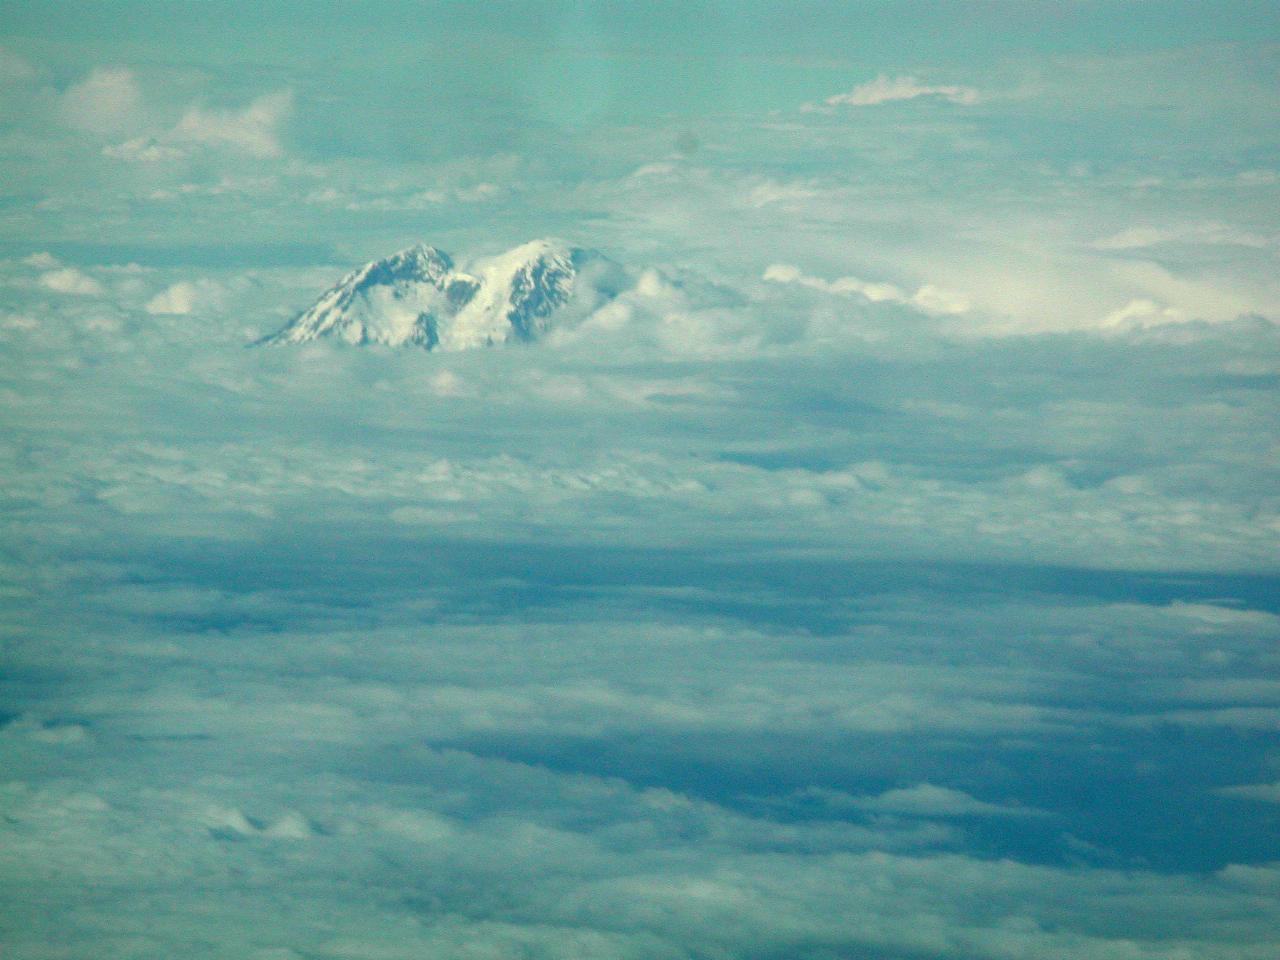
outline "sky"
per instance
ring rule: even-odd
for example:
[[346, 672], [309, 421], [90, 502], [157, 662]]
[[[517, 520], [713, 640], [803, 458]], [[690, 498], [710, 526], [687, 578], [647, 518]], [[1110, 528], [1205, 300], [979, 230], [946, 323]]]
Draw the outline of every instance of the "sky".
[[[1280, 410], [1280, 9], [1274, 3], [21, 3], [0, 1], [0, 952], [16, 960], [200, 957], [258, 960], [651, 960], [1269, 960], [1280, 952]], [[609, 257], [627, 279], [616, 299], [569, 315], [534, 343], [453, 353], [332, 342], [256, 347], [354, 267], [424, 241], [464, 261], [553, 236]]]

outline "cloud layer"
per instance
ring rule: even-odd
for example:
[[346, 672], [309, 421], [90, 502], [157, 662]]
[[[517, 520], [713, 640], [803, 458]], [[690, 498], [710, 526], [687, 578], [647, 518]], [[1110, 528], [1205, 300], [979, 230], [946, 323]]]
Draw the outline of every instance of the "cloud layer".
[[[275, 6], [226, 18], [215, 4], [149, 9], [144, 20], [12, 7], [0, 45], [0, 952], [16, 957], [461, 958], [1270, 960], [1279, 953], [1280, 829], [1274, 737], [1280, 723], [1276, 387], [1280, 380], [1273, 50], [1221, 10], [1098, 17], [1077, 4], [1031, 36], [1015, 11], [885, 6], [873, 24], [838, 8], [804, 19], [707, 8], [673, 22], [640, 5], [557, 14], [519, 5], [494, 18], [413, 16], [375, 4], [306, 21]], [[324, 343], [252, 349], [352, 267], [418, 241], [479, 258], [537, 236], [564, 236], [623, 265], [617, 297], [568, 313], [536, 344], [447, 354]]]

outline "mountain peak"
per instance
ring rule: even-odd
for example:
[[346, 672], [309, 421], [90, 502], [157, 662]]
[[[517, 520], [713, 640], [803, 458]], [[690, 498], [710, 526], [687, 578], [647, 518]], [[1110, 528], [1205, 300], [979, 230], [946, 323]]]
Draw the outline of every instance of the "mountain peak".
[[434, 283], [452, 271], [453, 263], [449, 256], [435, 247], [419, 243], [378, 260], [370, 262], [343, 280], [351, 280], [364, 286], [392, 284], [400, 282], [424, 281]]
[[296, 343], [331, 337], [355, 344], [418, 345], [427, 349], [460, 350], [518, 340], [533, 340], [550, 326], [552, 315], [574, 299], [581, 264], [602, 257], [557, 239], [547, 237], [526, 243], [499, 254], [476, 260], [467, 271], [458, 270], [447, 253], [421, 242], [352, 271], [278, 333], [264, 339], [264, 343]]

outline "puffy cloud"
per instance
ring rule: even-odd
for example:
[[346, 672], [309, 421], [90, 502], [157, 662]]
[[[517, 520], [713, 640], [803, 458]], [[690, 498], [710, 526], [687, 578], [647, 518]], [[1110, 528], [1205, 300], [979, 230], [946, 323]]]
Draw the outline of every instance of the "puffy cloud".
[[886, 103], [911, 100], [919, 98], [934, 98], [966, 106], [978, 103], [980, 99], [978, 91], [970, 87], [954, 85], [927, 85], [912, 76], [899, 76], [892, 79], [885, 75], [879, 75], [874, 79], [858, 86], [847, 92], [828, 97], [822, 102], [828, 107], [851, 106], [873, 106]]
[[33, 253], [23, 258], [21, 262], [25, 265], [41, 269], [52, 269], [61, 266], [61, 262], [49, 252], [45, 251]]
[[251, 156], [268, 158], [279, 156], [282, 151], [279, 139], [279, 127], [292, 110], [293, 91], [285, 89], [259, 97], [242, 109], [215, 109], [198, 106], [190, 107], [167, 137], [181, 143], [193, 143], [220, 148], [228, 148]]
[[97, 280], [75, 267], [65, 267], [48, 271], [39, 275], [39, 283], [44, 287], [59, 293], [83, 296], [100, 295], [105, 292], [103, 287]]
[[910, 306], [927, 314], [940, 315], [954, 315], [969, 312], [970, 306], [968, 298], [961, 294], [941, 289], [931, 284], [921, 285], [914, 294], [908, 294], [896, 285], [880, 282], [868, 282], [849, 276], [830, 281], [804, 274], [798, 267], [785, 264], [772, 264], [763, 273], [763, 280], [783, 284], [795, 284], [837, 295], [857, 295], [872, 303], [888, 302]]
[[101, 148], [102, 157], [132, 163], [160, 163], [187, 159], [195, 148], [222, 150], [257, 158], [274, 158], [281, 155], [280, 127], [292, 111], [293, 93], [286, 89], [262, 95], [240, 109], [218, 109], [197, 104], [188, 106], [176, 124], [165, 130], [152, 115], [155, 109], [143, 110], [141, 93], [134, 73], [126, 67], [96, 70], [87, 80], [65, 92], [59, 107], [65, 121], [90, 132], [103, 135], [135, 132], [141, 129], [150, 131]]
[[101, 67], [95, 69], [85, 80], [71, 87], [62, 94], [58, 106], [59, 117], [72, 126], [96, 134], [110, 134], [133, 128], [139, 122], [141, 113], [141, 95], [134, 72], [125, 67]]
[[189, 282], [180, 282], [169, 287], [152, 297], [146, 304], [144, 309], [150, 314], [170, 314], [183, 315], [191, 313], [196, 297], [196, 288]]

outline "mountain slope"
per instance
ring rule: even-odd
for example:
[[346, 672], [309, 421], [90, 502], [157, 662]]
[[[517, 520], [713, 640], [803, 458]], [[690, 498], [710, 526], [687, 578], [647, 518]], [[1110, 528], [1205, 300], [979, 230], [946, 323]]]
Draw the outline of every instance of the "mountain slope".
[[596, 281], [611, 273], [609, 262], [597, 253], [570, 246], [559, 240], [535, 240], [493, 257], [478, 260], [466, 271], [457, 269], [447, 253], [421, 243], [352, 271], [283, 329], [259, 342], [279, 344], [334, 338], [354, 344], [416, 345], [427, 349], [460, 350], [509, 342], [534, 340], [548, 329], [555, 314], [577, 299], [587, 305], [615, 295], [614, 284], [582, 281], [585, 266]]

